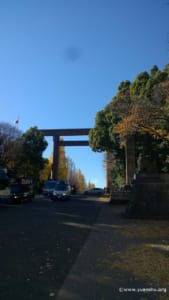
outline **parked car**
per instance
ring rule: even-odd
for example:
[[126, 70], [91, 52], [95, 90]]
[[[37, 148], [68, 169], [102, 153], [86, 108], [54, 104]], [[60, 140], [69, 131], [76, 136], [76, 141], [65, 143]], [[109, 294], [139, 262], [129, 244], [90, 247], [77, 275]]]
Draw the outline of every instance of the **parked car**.
[[51, 195], [51, 199], [54, 200], [65, 200], [70, 198], [71, 192], [71, 186], [69, 184], [59, 183], [57, 184], [56, 184], [53, 191]]
[[27, 185], [17, 184], [19, 183], [13, 183], [15, 184], [11, 184], [3, 190], [3, 194], [1, 191], [0, 199], [1, 203], [13, 203], [18, 204], [22, 202], [28, 201], [32, 201], [33, 197], [34, 199], [34, 194], [31, 186]]
[[87, 195], [95, 195], [100, 196], [104, 194], [104, 189], [96, 187], [85, 191], [84, 194]]

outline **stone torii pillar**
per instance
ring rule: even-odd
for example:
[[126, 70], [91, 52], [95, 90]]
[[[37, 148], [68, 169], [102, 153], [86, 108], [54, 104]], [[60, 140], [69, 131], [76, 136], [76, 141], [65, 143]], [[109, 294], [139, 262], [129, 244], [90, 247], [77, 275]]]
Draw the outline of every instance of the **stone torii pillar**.
[[59, 157], [59, 135], [54, 135], [53, 138], [53, 159], [52, 163], [51, 178], [53, 179], [57, 179], [58, 175], [58, 171]]
[[39, 131], [43, 133], [44, 136], [52, 136], [53, 138], [53, 160], [51, 174], [51, 178], [53, 179], [57, 179], [58, 177], [59, 153], [59, 147], [62, 146], [89, 146], [89, 141], [87, 140], [72, 140], [68, 141], [60, 140], [60, 137], [67, 136], [88, 136], [89, 132], [91, 128], [73, 128], [71, 129], [39, 129]]

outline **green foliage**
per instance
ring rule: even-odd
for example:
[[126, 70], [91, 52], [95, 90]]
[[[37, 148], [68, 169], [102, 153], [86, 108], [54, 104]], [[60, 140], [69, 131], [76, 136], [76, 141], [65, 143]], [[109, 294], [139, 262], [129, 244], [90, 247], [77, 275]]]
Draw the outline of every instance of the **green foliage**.
[[28, 131], [23, 134], [23, 148], [25, 155], [27, 155], [29, 156], [29, 160], [35, 161], [37, 159], [41, 158], [43, 152], [46, 148], [47, 147], [47, 143], [44, 138], [43, 134], [39, 131], [37, 127], [35, 126], [36, 127], [31, 127]]
[[137, 159], [140, 153], [152, 164], [154, 164], [155, 167], [158, 172], [168, 172], [169, 170], [169, 163], [167, 160], [169, 152], [168, 149], [168, 143], [165, 141], [161, 139], [156, 139], [152, 137], [149, 133], [139, 133], [135, 136], [136, 152], [136, 157]]
[[144, 95], [146, 85], [149, 79], [149, 74], [147, 72], [143, 72], [139, 74], [131, 85], [131, 91], [130, 89], [131, 95], [132, 97], [136, 97], [142, 95]]
[[112, 162], [110, 174], [110, 182], [112, 182], [111, 189], [112, 190], [120, 190], [121, 186], [123, 186], [125, 183], [125, 164], [124, 160], [121, 160], [117, 158], [112, 161]]
[[[23, 134], [22, 132], [15, 127], [7, 123], [0, 123], [0, 166], [8, 169], [8, 172], [11, 177], [25, 177], [33, 179], [35, 189], [38, 189], [39, 185], [39, 180], [42, 182], [47, 179], [50, 178], [52, 165], [52, 153], [49, 159], [43, 158], [43, 151], [47, 148], [47, 143], [43, 135], [36, 126], [32, 127]], [[85, 178], [80, 169], [76, 170], [74, 162], [70, 159], [66, 157], [64, 147], [60, 147], [59, 152], [59, 165], [58, 176], [60, 179], [67, 180], [73, 185], [75, 185], [78, 191], [83, 191], [86, 187]]]
[[20, 164], [20, 154], [22, 151], [22, 132], [15, 127], [8, 123], [2, 122], [0, 124], [0, 166], [8, 169], [14, 169], [16, 170], [18, 165]]
[[118, 91], [121, 92], [125, 92], [129, 90], [131, 83], [131, 82], [127, 80], [122, 82], [121, 82], [118, 88]]
[[136, 139], [136, 162], [140, 152], [151, 161], [156, 163], [157, 168], [159, 172], [169, 172], [169, 157], [168, 153], [169, 141], [169, 67], [167, 64], [161, 72], [156, 65], [151, 68], [149, 73], [144, 71], [139, 74], [132, 83], [127, 80], [120, 83], [117, 93], [109, 104], [101, 111], [96, 114], [95, 125], [89, 134], [89, 143], [93, 151], [107, 151], [112, 153], [116, 153], [115, 159], [112, 163], [112, 171], [111, 176], [114, 184], [118, 184], [123, 181], [124, 175], [124, 159], [125, 155], [121, 147], [125, 145], [125, 142], [128, 135], [135, 135]]
[[150, 76], [153, 77], [156, 75], [159, 70], [157, 66], [155, 65], [151, 68], [150, 72]]
[[101, 110], [103, 111], [99, 111], [96, 115], [96, 117], [95, 124], [96, 122], [95, 128], [90, 130], [89, 135], [89, 141], [91, 148], [92, 146], [93, 151], [100, 152], [100, 151], [104, 151], [111, 146], [111, 142], [109, 134], [109, 128], [110, 124], [108, 118], [106, 118], [106, 115], [104, 110]]
[[95, 127], [89, 131], [89, 144], [93, 151], [97, 152], [108, 151], [111, 149], [116, 149], [114, 150], [119, 151], [119, 139], [117, 134], [113, 132], [114, 130], [114, 125], [113, 127], [114, 122], [112, 116], [112, 114], [108, 112], [110, 111], [104, 110], [100, 111], [96, 114]]
[[47, 147], [47, 143], [43, 135], [38, 129], [37, 127], [31, 127], [28, 131], [23, 134], [23, 143], [22, 164], [22, 168], [24, 177], [29, 177], [35, 180], [36, 182], [39, 178], [40, 170], [42, 170], [43, 169], [46, 162], [46, 161], [42, 156], [43, 152], [46, 148]]
[[37, 127], [33, 127], [23, 134], [15, 127], [7, 123], [0, 123], [0, 135], [1, 157], [1, 165], [7, 169], [10, 176], [15, 178], [20, 177], [25, 177], [33, 179], [35, 185], [37, 185], [39, 178], [40, 171], [44, 168], [46, 161], [42, 156], [44, 150], [46, 149], [47, 143], [44, 138], [44, 137], [40, 132]]

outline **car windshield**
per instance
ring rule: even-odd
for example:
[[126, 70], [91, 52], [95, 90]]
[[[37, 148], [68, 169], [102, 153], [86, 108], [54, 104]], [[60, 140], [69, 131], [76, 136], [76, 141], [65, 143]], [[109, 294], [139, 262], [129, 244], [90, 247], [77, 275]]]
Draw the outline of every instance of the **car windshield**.
[[12, 185], [11, 184], [10, 189], [12, 193], [17, 193], [21, 192], [21, 187], [18, 185]]
[[56, 184], [55, 186], [55, 190], [60, 191], [65, 191], [67, 189], [67, 185], [63, 184]]
[[51, 181], [47, 181], [46, 183], [45, 181], [44, 187], [48, 189], [53, 189], [55, 187], [56, 183], [57, 182]]

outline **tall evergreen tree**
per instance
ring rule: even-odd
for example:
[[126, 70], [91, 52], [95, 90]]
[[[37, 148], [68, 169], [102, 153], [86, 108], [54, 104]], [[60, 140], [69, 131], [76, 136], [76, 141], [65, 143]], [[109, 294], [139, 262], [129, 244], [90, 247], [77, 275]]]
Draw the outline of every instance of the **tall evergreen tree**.
[[35, 182], [39, 180], [40, 171], [44, 168], [45, 162], [46, 162], [42, 155], [47, 146], [47, 143], [43, 135], [38, 129], [36, 126], [32, 127], [27, 131], [23, 134], [23, 142], [22, 165], [23, 174], [25, 177], [29, 177], [33, 179], [34, 179]]
[[169, 171], [169, 154], [168, 152], [169, 140], [169, 68], [168, 64], [161, 72], [157, 66], [153, 66], [149, 73], [145, 72], [140, 73], [132, 83], [128, 81], [124, 81], [119, 85], [118, 92], [109, 104], [100, 112], [96, 114], [95, 124], [94, 128], [90, 131], [89, 138], [90, 145], [93, 151], [107, 151], [114, 154], [114, 162], [112, 162], [112, 169], [117, 170], [119, 163], [125, 167], [124, 162], [124, 146], [128, 137], [134, 134], [136, 141], [136, 161], [140, 152], [151, 161], [155, 160], [160, 172], [164, 172]]

